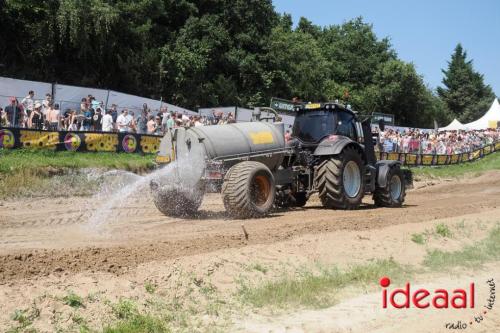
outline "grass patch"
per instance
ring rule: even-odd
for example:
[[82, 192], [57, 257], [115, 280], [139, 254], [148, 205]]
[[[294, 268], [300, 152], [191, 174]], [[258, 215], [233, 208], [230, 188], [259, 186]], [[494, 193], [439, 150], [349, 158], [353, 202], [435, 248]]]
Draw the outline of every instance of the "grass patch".
[[97, 179], [89, 180], [86, 174], [80, 171], [93, 168], [106, 169], [120, 169], [140, 173], [154, 168], [153, 156], [141, 156], [137, 154], [113, 153], [86, 153], [42, 151], [18, 149], [14, 150], [0, 150], [0, 199], [21, 196], [48, 196], [52, 197], [64, 195], [84, 196], [93, 194], [98, 187], [99, 183]]
[[436, 233], [442, 237], [446, 238], [450, 238], [452, 235], [451, 231], [448, 226], [442, 223], [436, 225]]
[[500, 153], [493, 153], [477, 161], [463, 163], [455, 165], [442, 166], [438, 167], [425, 167], [411, 168], [416, 178], [455, 178], [472, 173], [478, 175], [490, 170], [500, 170]]
[[268, 282], [260, 286], [255, 287], [242, 283], [239, 291], [239, 295], [243, 302], [251, 304], [257, 307], [261, 307], [269, 305], [274, 305], [280, 307], [291, 305], [302, 305], [310, 307], [319, 308], [330, 306], [335, 303], [334, 295], [341, 289], [351, 285], [364, 285], [376, 283], [381, 276], [389, 275], [396, 281], [409, 271], [409, 270], [392, 260], [380, 260], [373, 263], [354, 266], [346, 271], [341, 271], [335, 267], [328, 269], [322, 269], [319, 274], [315, 274], [308, 272], [304, 273], [300, 276], [287, 276], [272, 282]]
[[71, 307], [76, 308], [85, 307], [84, 304], [83, 298], [73, 292], [69, 292], [66, 296], [64, 296], [62, 300], [63, 300], [64, 304], [68, 305]]
[[423, 264], [432, 269], [439, 269], [456, 267], [460, 266], [465, 267], [476, 267], [488, 261], [496, 260], [500, 259], [500, 226], [498, 226], [492, 230], [486, 239], [482, 240], [457, 251], [447, 252], [436, 249], [428, 252], [424, 260]]
[[425, 238], [423, 234], [421, 233], [414, 233], [413, 235], [412, 233], [411, 239], [414, 243], [422, 245], [425, 243]]
[[259, 263], [255, 263], [248, 268], [251, 270], [255, 270], [260, 272], [264, 274], [266, 274], [268, 272], [268, 268], [263, 265]]
[[151, 294], [152, 294], [156, 291], [156, 287], [152, 282], [148, 281], [146, 281], [144, 285], [146, 292], [147, 292]]
[[36, 329], [30, 327], [35, 319], [37, 319], [40, 315], [40, 310], [33, 304], [31, 308], [22, 310], [20, 309], [15, 310], [13, 314], [11, 315], [11, 319], [17, 323], [17, 327], [13, 327], [7, 330], [7, 333], [11, 333], [24, 332], [24, 333], [31, 332], [36, 332]]
[[121, 169], [129, 171], [138, 172], [144, 171], [154, 167], [153, 161], [154, 157], [151, 155], [141, 156], [138, 154], [114, 153], [84, 153], [65, 151], [60, 152], [36, 150], [17, 149], [15, 150], [4, 150], [0, 149], [0, 173], [6, 174], [10, 174], [25, 170], [33, 169], [37, 170], [45, 168], [92, 168]]
[[120, 319], [130, 319], [139, 315], [138, 308], [137, 310], [137, 306], [132, 300], [124, 299], [120, 299], [118, 303], [111, 305], [112, 311], [115, 316]]
[[161, 319], [152, 316], [136, 314], [124, 320], [120, 321], [110, 326], [105, 327], [103, 331], [105, 333], [163, 333], [172, 332], [164, 324]]

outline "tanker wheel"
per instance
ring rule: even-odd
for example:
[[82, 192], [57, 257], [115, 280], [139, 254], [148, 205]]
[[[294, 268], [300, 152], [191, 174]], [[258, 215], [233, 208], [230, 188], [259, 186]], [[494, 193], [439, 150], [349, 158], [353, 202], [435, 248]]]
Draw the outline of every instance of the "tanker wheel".
[[374, 193], [373, 198], [376, 206], [383, 207], [401, 207], [404, 202], [406, 194], [405, 189], [405, 180], [404, 175], [399, 165], [393, 165], [387, 174], [386, 185], [385, 187], [377, 187]]
[[268, 167], [259, 162], [251, 161], [245, 161], [235, 165], [226, 173], [222, 187], [222, 196], [225, 208], [229, 215], [235, 218], [245, 218], [258, 217], [266, 215], [272, 207], [275, 197], [275, 182], [272, 174]]
[[154, 204], [160, 212], [167, 216], [174, 217], [188, 217], [196, 214], [203, 200], [203, 192], [197, 189], [197, 190], [188, 192], [175, 189], [171, 189], [167, 190], [163, 190], [153, 191], [152, 195]]
[[327, 208], [354, 209], [358, 208], [364, 195], [364, 185], [363, 162], [359, 153], [356, 149], [348, 147], [342, 151], [342, 153], [324, 161], [318, 166], [315, 179], [322, 205]]

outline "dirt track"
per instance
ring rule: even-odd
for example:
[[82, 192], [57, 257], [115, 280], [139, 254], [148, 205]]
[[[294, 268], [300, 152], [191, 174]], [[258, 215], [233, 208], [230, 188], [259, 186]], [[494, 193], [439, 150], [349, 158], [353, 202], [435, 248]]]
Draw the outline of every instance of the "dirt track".
[[[448, 182], [413, 190], [408, 193], [405, 207], [401, 209], [389, 209], [375, 208], [367, 197], [363, 208], [356, 211], [334, 211], [322, 209], [317, 199], [313, 198], [304, 209], [296, 209], [292, 211], [277, 211], [267, 218], [241, 221], [230, 220], [225, 217], [220, 197], [215, 194], [207, 195], [198, 216], [194, 219], [185, 220], [162, 217], [150, 201], [147, 191], [128, 199], [130, 203], [113, 209], [107, 221], [100, 225], [89, 225], [89, 216], [95, 208], [94, 199], [73, 197], [67, 198], [8, 201], [0, 205], [0, 283], [19, 278], [30, 278], [52, 274], [61, 275], [69, 272], [96, 271], [123, 273], [143, 263], [203, 253], [225, 248], [243, 247], [249, 244], [266, 244], [294, 238], [304, 234], [310, 234], [339, 230], [363, 230], [404, 223], [411, 223], [449, 217], [455, 217], [495, 208], [500, 204], [500, 173], [494, 172], [479, 177], [460, 181]], [[242, 229], [242, 222], [249, 234], [249, 240], [245, 239]]]

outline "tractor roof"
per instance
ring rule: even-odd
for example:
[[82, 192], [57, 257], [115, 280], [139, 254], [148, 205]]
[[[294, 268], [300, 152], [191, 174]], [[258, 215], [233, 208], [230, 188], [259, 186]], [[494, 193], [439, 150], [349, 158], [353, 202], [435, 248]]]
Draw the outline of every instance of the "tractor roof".
[[333, 102], [326, 102], [324, 103], [305, 103], [295, 104], [294, 107], [293, 111], [296, 112], [314, 111], [317, 110], [346, 111], [354, 114], [356, 113], [345, 105]]

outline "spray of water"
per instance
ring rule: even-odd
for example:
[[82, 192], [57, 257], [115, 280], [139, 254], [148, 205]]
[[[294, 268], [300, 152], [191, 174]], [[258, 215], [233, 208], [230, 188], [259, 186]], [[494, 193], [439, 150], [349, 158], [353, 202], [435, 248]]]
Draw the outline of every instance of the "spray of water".
[[130, 203], [129, 198], [134, 195], [150, 195], [149, 185], [152, 181], [159, 185], [159, 190], [169, 194], [178, 191], [185, 193], [192, 191], [200, 179], [204, 169], [204, 160], [203, 147], [200, 145], [194, 145], [191, 150], [178, 153], [175, 161], [145, 176], [141, 176], [128, 172], [114, 170], [106, 174], [102, 175], [102, 183], [100, 191], [95, 195], [92, 201], [97, 204], [85, 227], [85, 230], [102, 233], [103, 227], [113, 221], [112, 213], [118, 209], [125, 206]]

